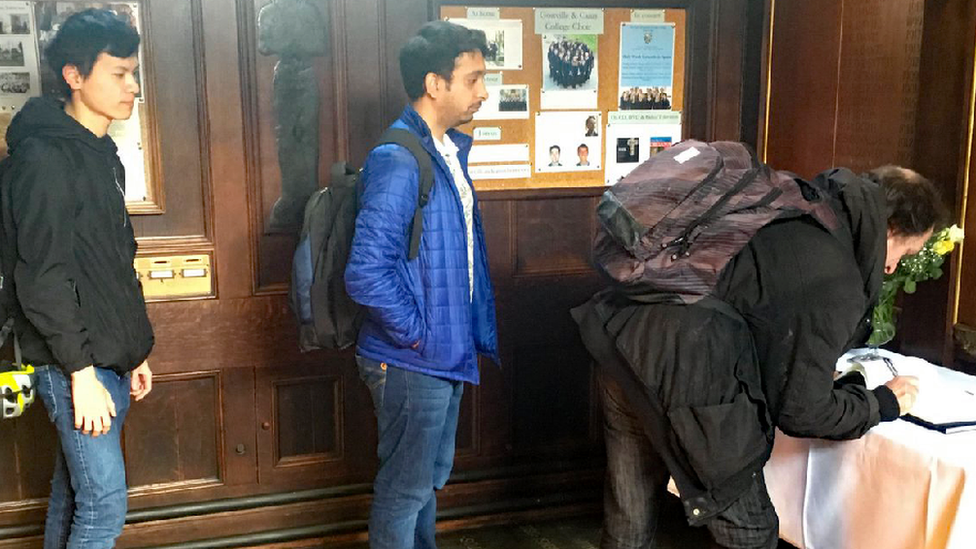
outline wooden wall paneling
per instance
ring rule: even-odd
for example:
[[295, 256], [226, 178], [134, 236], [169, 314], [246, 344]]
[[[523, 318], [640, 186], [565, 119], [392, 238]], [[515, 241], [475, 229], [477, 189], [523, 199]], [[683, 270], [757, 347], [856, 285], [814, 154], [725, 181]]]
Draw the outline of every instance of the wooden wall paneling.
[[717, 76], [711, 71], [715, 67], [713, 59], [717, 53], [712, 49], [715, 41], [716, 30], [714, 26], [718, 21], [712, 17], [719, 0], [699, 0], [689, 2], [687, 8], [687, 42], [685, 106], [683, 113], [683, 136], [687, 138], [696, 138], [708, 141], [715, 140], [714, 130], [722, 125], [715, 117], [718, 113], [717, 106], [714, 102]]
[[710, 102], [714, 107], [709, 134], [711, 140], [739, 140], [741, 131], [742, 121], [745, 51], [748, 8], [748, 0], [714, 1], [712, 8], [712, 36], [710, 78], [712, 84]]
[[518, 454], [551, 455], [566, 455], [571, 447], [577, 453], [591, 446], [590, 408], [599, 404], [591, 400], [590, 382], [591, 360], [580, 341], [554, 345], [531, 345], [519, 346], [514, 353], [513, 374], [513, 451]]
[[144, 2], [148, 24], [147, 35], [153, 39], [152, 47], [146, 50], [152, 57], [146, 61], [153, 74], [150, 81], [155, 85], [154, 98], [163, 180], [166, 198], [166, 214], [133, 216], [133, 226], [142, 248], [147, 251], [184, 242], [193, 249], [207, 248], [212, 235], [209, 214], [209, 166], [207, 160], [207, 132], [203, 60], [201, 53], [201, 0], [177, 0], [170, 2]]
[[838, 95], [833, 158], [821, 167], [844, 166], [858, 172], [886, 164], [911, 166], [914, 155], [915, 126], [918, 102], [918, 84], [923, 18], [923, 0], [862, 0], [843, 4], [841, 28], [842, 43], [838, 79]]
[[309, 487], [313, 483], [332, 486], [367, 481], [375, 469], [375, 418], [371, 398], [365, 386], [359, 379], [352, 353], [323, 353], [292, 360], [283, 359], [273, 366], [259, 367], [256, 371], [256, 403], [258, 431], [257, 439], [260, 483], [264, 484]]
[[385, 67], [381, 84], [383, 108], [380, 132], [397, 118], [409, 100], [404, 89], [399, 68], [399, 51], [408, 40], [415, 35], [422, 25], [437, 17], [429, 0], [381, 0], [382, 4], [381, 34], [383, 38], [380, 43], [381, 66]]
[[[915, 134], [913, 166], [939, 186], [957, 222], [969, 209], [963, 204], [970, 165], [971, 124], [973, 113], [973, 65], [976, 53], [976, 3], [969, 0], [951, 0], [943, 2], [925, 2], [919, 78], [918, 115]], [[904, 315], [899, 322], [902, 350], [948, 365], [954, 362], [953, 326], [955, 322], [956, 298], [972, 300], [972, 293], [958, 288], [973, 287], [974, 278], [961, 278], [958, 269], [961, 256], [958, 251], [952, 254], [952, 263], [945, 263], [943, 279], [919, 285], [917, 294], [904, 296], [903, 307], [913, 313]], [[975, 303], [969, 310], [976, 311]]]
[[[964, 129], [963, 148], [960, 165], [961, 182], [958, 194], [958, 205], [962, 225], [971, 236], [976, 225], [976, 195], [970, 193], [972, 182], [976, 180], [976, 124], [973, 119], [976, 114], [976, 32], [976, 5], [965, 1], [963, 6], [958, 6], [953, 12], [948, 12], [944, 15], [958, 22], [959, 26], [968, 32], [968, 39], [963, 38], [959, 41], [969, 46], [964, 49], [970, 54], [966, 60], [965, 77], [967, 92], [963, 121]], [[976, 373], [976, 294], [970, 290], [976, 283], [976, 249], [970, 236], [968, 244], [964, 243], [960, 252], [954, 254], [954, 272], [956, 276], [953, 287], [951, 316], [953, 341], [947, 343], [947, 355], [952, 354], [956, 363], [965, 366], [970, 373]]]
[[343, 0], [345, 8], [347, 68], [346, 79], [349, 92], [347, 99], [348, 124], [351, 131], [349, 138], [349, 158], [358, 165], [361, 165], [372, 145], [391, 121], [387, 119], [387, 107], [384, 98], [387, 88], [386, 77], [390, 69], [385, 63], [396, 63], [385, 56], [387, 49], [385, 38], [379, 30], [387, 25], [378, 23], [383, 17], [384, 0]]
[[28, 516], [43, 519], [56, 454], [59, 448], [56, 433], [49, 420], [46, 411], [38, 398], [34, 405], [15, 421], [8, 420], [0, 423], [0, 463], [4, 464], [0, 469], [0, 525], [16, 524]]
[[825, 0], [818, 2], [808, 2], [785, 0], [771, 0], [773, 12], [770, 62], [770, 82], [767, 90], [768, 98], [763, 146], [764, 161], [775, 167], [793, 171], [804, 177], [811, 177], [829, 166], [833, 156], [834, 132], [838, 95], [838, 67], [840, 55], [842, 8], [842, 0]]
[[141, 403], [134, 402], [128, 413], [123, 438], [127, 469], [127, 482], [133, 495], [143, 491], [156, 491], [170, 487], [220, 483], [223, 476], [220, 465], [223, 418], [220, 408], [220, 371], [156, 375], [153, 390]]
[[[206, 66], [205, 93], [209, 139], [206, 152], [209, 159], [214, 219], [214, 239], [217, 244], [214, 253], [215, 271], [218, 275], [215, 286], [217, 296], [223, 299], [242, 298], [252, 294], [252, 254], [248, 211], [255, 206], [249, 202], [246, 183], [251, 178], [245, 158], [244, 106], [242, 90], [243, 76], [241, 59], [244, 51], [239, 40], [243, 23], [240, 4], [232, 0], [211, 0], [199, 3], [202, 17], [207, 23], [203, 37]], [[237, 25], [227, 24], [234, 20]]]
[[573, 274], [591, 271], [591, 266], [589, 250], [595, 233], [595, 201], [588, 197], [574, 199], [548, 200], [524, 200], [515, 202], [514, 277], [548, 274]]
[[748, 144], [761, 153], [760, 144], [764, 129], [761, 123], [765, 115], [765, 88], [767, 76], [766, 70], [768, 33], [767, 18], [770, 2], [746, 1], [746, 16], [741, 32], [745, 33], [743, 44], [743, 62], [742, 67], [740, 127], [739, 140]]

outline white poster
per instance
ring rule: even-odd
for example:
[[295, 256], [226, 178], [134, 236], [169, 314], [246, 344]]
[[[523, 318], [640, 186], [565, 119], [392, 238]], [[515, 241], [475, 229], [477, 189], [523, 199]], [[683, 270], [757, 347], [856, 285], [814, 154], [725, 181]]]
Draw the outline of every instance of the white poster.
[[597, 109], [598, 85], [598, 35], [550, 35], [542, 35], [542, 74], [541, 109]]
[[529, 148], [529, 144], [504, 144], [482, 145], [474, 145], [471, 149], [468, 160], [469, 164], [499, 162], [530, 162]]
[[473, 140], [490, 141], [500, 141], [502, 137], [501, 127], [478, 127], [473, 129]]
[[619, 71], [619, 89], [618, 104], [620, 109], [627, 110], [671, 109], [674, 57], [675, 28], [673, 24], [645, 24], [625, 22], [621, 24]]
[[488, 98], [474, 115], [474, 120], [523, 119], [529, 119], [529, 90], [527, 85], [503, 85], [487, 87]]
[[604, 10], [600, 8], [569, 9], [563, 8], [535, 8], [535, 34], [551, 34], [555, 33], [570, 34], [604, 34]]
[[0, 6], [0, 113], [15, 113], [31, 97], [40, 95], [39, 57], [35, 36], [35, 29], [30, 2], [22, 1], [1, 1]]
[[609, 123], [605, 129], [607, 151], [605, 177], [607, 185], [613, 185], [631, 172], [635, 168], [655, 155], [681, 141], [680, 117], [678, 123]]
[[469, 28], [485, 32], [488, 48], [488, 54], [485, 58], [486, 66], [489, 70], [521, 70], [523, 61], [522, 54], [522, 20], [498, 20], [449, 18], [448, 21]]
[[536, 119], [535, 162], [537, 172], [542, 173], [601, 170], [602, 118], [600, 111], [578, 111], [576, 112], [539, 112]]

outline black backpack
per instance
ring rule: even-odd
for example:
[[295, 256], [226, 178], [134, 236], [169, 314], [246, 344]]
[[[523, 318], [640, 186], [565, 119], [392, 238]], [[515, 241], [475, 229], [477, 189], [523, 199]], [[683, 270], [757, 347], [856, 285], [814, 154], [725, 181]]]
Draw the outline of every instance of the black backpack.
[[[4, 207], [0, 212], [0, 349], [4, 348], [9, 337], [13, 342], [13, 361], [0, 360], [0, 418], [5, 419], [17, 417], [34, 401], [36, 382], [32, 367], [23, 364], [18, 340], [14, 332], [14, 316], [18, 309], [13, 283], [13, 269], [17, 259], [16, 241], [13, 235], [12, 219]], [[8, 156], [0, 160], [0, 185], [6, 184], [4, 178], [11, 161]]]
[[[293, 260], [289, 302], [299, 324], [299, 347], [304, 352], [319, 349], [343, 349], [354, 344], [362, 321], [361, 307], [350, 298], [345, 289], [344, 274], [352, 242], [358, 206], [360, 172], [342, 161], [332, 166], [329, 186], [314, 193], [306, 204], [303, 226]], [[387, 144], [398, 144], [409, 150], [418, 161], [420, 180], [417, 205], [411, 227], [408, 260], [418, 256], [422, 229], [422, 209], [427, 204], [434, 180], [431, 158], [416, 135], [405, 129], [391, 128], [383, 134], [376, 146]]]

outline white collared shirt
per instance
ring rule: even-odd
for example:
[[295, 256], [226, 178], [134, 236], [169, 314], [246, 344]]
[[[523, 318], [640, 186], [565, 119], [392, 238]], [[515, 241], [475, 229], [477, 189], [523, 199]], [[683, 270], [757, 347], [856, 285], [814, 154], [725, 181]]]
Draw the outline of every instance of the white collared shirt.
[[442, 142], [435, 138], [433, 140], [436, 148], [451, 171], [453, 183], [458, 192], [461, 201], [466, 231], [469, 290], [469, 295], [473, 298], [473, 280], [474, 276], [473, 257], [474, 253], [473, 246], [473, 218], [474, 200], [473, 191], [463, 171], [458, 155], [458, 148], [446, 133]]

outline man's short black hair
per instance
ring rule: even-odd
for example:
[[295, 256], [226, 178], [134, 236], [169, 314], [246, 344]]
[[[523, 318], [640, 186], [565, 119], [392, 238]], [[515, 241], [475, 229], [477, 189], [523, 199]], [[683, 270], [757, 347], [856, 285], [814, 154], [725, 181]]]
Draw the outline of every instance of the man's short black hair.
[[551, 152], [554, 150], [558, 151], [556, 152], [561, 152], [561, 150], [559, 146], [557, 145], [552, 145], [551, 147], [550, 145], [549, 151]]
[[454, 71], [456, 59], [464, 53], [479, 52], [484, 56], [488, 56], [488, 50], [485, 33], [480, 30], [475, 30], [445, 21], [431, 21], [423, 26], [417, 35], [411, 38], [400, 51], [399, 58], [401, 74], [405, 89], [411, 101], [415, 101], [425, 94], [425, 79], [428, 73], [435, 73], [450, 82]]
[[580, 149], [586, 149], [588, 152], [588, 147], [584, 142], [577, 147], [578, 151]]
[[886, 165], [872, 170], [866, 175], [872, 180], [880, 184], [884, 190], [886, 196], [888, 228], [896, 235], [905, 236], [923, 235], [930, 230], [940, 231], [948, 222], [949, 215], [938, 189], [931, 181], [914, 171], [896, 166]]
[[120, 58], [129, 58], [136, 54], [140, 41], [138, 33], [126, 19], [109, 10], [101, 9], [87, 9], [70, 15], [61, 25], [56, 35], [45, 51], [46, 61], [60, 84], [57, 91], [65, 97], [70, 97], [71, 90], [61, 73], [66, 65], [74, 65], [82, 76], [88, 77], [98, 57], [102, 52]]

